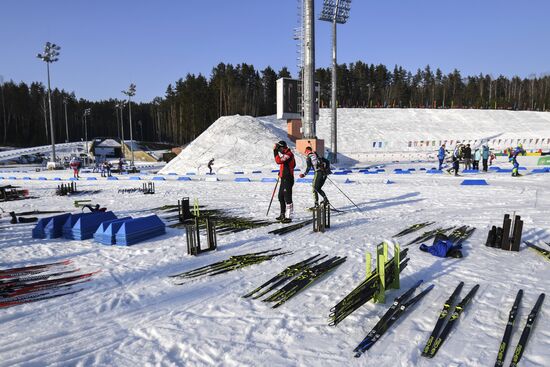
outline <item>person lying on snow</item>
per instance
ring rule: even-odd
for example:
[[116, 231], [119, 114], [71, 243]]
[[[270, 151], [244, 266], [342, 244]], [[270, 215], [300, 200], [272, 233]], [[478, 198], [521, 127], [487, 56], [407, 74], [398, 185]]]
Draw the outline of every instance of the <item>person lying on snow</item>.
[[94, 206], [90, 205], [92, 204], [87, 204], [82, 207], [82, 212], [86, 208], [90, 210], [90, 212], [104, 212], [108, 209], [106, 208], [100, 208], [100, 206], [101, 205], [97, 204]]
[[452, 241], [445, 235], [439, 233], [434, 239], [434, 243], [430, 246], [423, 244], [420, 245], [420, 250], [431, 254], [438, 257], [447, 257], [462, 258], [463, 256], [462, 251], [461, 253], [462, 245], [460, 244], [456, 244]]

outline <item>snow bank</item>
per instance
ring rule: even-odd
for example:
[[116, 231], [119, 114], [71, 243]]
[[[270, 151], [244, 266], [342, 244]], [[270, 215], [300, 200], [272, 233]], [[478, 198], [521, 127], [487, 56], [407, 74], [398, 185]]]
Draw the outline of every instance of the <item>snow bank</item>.
[[[215, 159], [213, 170], [218, 173], [232, 173], [236, 170], [244, 170], [247, 174], [253, 170], [267, 167], [276, 168], [273, 158], [272, 148], [275, 143], [283, 139], [294, 149], [294, 145], [289, 140], [284, 129], [285, 122], [274, 123], [248, 116], [235, 115], [222, 117], [213, 123], [210, 127], [191, 143], [174, 159], [159, 172], [165, 174], [173, 173], [184, 174], [188, 172], [203, 173], [208, 172], [207, 165], [211, 158]], [[297, 166], [304, 166], [302, 157], [297, 157]]]

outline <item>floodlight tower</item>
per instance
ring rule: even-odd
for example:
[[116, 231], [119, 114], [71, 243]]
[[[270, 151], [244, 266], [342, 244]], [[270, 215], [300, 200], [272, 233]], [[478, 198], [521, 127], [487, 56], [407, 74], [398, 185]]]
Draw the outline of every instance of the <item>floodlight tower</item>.
[[48, 92], [49, 109], [50, 121], [50, 130], [52, 149], [52, 158], [53, 166], [55, 167], [56, 158], [55, 145], [55, 139], [53, 123], [53, 118], [51, 102], [50, 72], [49, 67], [50, 63], [58, 61], [60, 46], [50, 42], [46, 42], [43, 53], [37, 54], [37, 58], [41, 59], [43, 61], [47, 64]]
[[117, 109], [117, 121], [118, 119], [118, 108], [120, 111], [120, 124], [121, 144], [121, 151], [124, 158], [124, 147], [125, 143], [124, 138], [124, 130], [123, 115], [123, 111], [125, 106], [125, 102], [123, 101], [118, 101], [118, 102], [115, 106]]
[[128, 96], [129, 114], [129, 119], [130, 137], [131, 145], [130, 143], [131, 153], [131, 169], [133, 169], [134, 165], [134, 159], [133, 138], [132, 124], [131, 105], [131, 97], [136, 95], [136, 85], [132, 83], [131, 83], [127, 91], [123, 91], [121, 92], [127, 96]]
[[84, 120], [85, 138], [85, 144], [86, 160], [85, 162], [87, 167], [88, 164], [88, 156], [89, 152], [88, 143], [88, 139], [87, 120], [87, 116], [91, 115], [91, 108], [88, 108], [84, 110], [83, 116]]
[[328, 21], [332, 23], [332, 56], [331, 105], [331, 138], [332, 162], [337, 163], [337, 24], [342, 24], [346, 23], [349, 17], [349, 13], [351, 4], [351, 0], [324, 0], [323, 8], [319, 20]]
[[68, 126], [67, 109], [67, 105], [69, 100], [67, 96], [66, 95], [63, 99], [64, 108], [65, 116], [66, 134], [66, 143], [69, 143], [69, 135]]
[[315, 64], [315, 49], [314, 45], [315, 41], [314, 18], [314, 0], [304, 0], [303, 37], [304, 35], [303, 44], [304, 51], [303, 66], [303, 138], [308, 139], [315, 138]]

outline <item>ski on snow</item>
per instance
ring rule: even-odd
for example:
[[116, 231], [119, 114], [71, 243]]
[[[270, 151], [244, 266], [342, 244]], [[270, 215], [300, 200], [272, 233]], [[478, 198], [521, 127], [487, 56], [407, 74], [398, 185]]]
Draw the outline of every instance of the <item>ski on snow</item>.
[[439, 334], [446, 320], [450, 310], [454, 303], [457, 297], [461, 291], [465, 283], [461, 281], [454, 291], [448, 299], [444, 304], [438, 319], [434, 328], [422, 352], [422, 356], [428, 356], [429, 352], [434, 341]]
[[447, 338], [460, 316], [463, 312], [474, 296], [479, 288], [479, 284], [473, 287], [470, 291], [455, 307], [448, 321], [445, 326], [441, 332], [434, 341], [429, 353], [424, 356], [429, 358], [433, 358], [437, 353], [440, 348]]
[[511, 336], [513, 330], [513, 326], [518, 312], [520, 302], [523, 295], [523, 290], [519, 290], [516, 297], [509, 315], [508, 321], [506, 326], [504, 335], [501, 344], [500, 342], [499, 350], [495, 364], [495, 367], [502, 367], [504, 364], [505, 357], [508, 349]]
[[354, 350], [356, 359], [358, 358], [372, 347], [393, 324], [413, 306], [419, 301], [428, 293], [433, 289], [434, 285], [430, 285], [417, 295], [408, 301], [408, 299], [422, 282], [423, 281], [419, 281], [411, 288], [400, 297], [396, 298], [396, 299], [388, 311], [366, 337]]
[[527, 321], [515, 350], [510, 367], [516, 367], [522, 356], [524, 352], [528, 342], [532, 328], [533, 328], [534, 324], [545, 297], [543, 292], [538, 298], [533, 308], [528, 316]]

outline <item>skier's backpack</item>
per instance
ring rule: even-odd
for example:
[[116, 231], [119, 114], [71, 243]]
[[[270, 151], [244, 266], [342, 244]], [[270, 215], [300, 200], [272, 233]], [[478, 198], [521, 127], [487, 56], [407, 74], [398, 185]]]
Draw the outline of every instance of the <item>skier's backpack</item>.
[[327, 158], [323, 157], [320, 157], [319, 162], [320, 160], [320, 169], [327, 175], [332, 174], [332, 172], [330, 166], [330, 162]]

